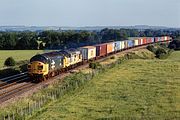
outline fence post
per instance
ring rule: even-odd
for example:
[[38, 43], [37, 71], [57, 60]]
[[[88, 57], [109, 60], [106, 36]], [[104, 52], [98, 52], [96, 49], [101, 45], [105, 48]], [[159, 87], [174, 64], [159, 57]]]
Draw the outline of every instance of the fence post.
[[10, 116], [8, 112], [8, 120], [10, 120]]
[[3, 119], [6, 120], [5, 115], [3, 115]]
[[14, 118], [14, 111], [12, 114], [12, 120], [16, 120]]

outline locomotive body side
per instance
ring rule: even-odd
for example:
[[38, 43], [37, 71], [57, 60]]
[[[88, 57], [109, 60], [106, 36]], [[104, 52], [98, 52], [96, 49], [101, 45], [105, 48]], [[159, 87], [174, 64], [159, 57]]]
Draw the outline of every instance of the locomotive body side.
[[65, 57], [57, 53], [47, 53], [49, 54], [44, 54], [36, 55], [31, 58], [30, 63], [28, 66], [28, 72], [30, 76], [31, 77], [32, 77], [36, 80], [42, 80], [46, 77], [48, 77], [52, 75], [53, 77], [54, 72], [59, 71], [63, 68], [64, 64], [64, 59]]

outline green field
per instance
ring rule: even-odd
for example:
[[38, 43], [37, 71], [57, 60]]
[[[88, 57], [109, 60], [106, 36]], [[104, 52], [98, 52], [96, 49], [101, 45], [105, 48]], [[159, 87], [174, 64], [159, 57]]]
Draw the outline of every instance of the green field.
[[83, 87], [76, 90], [74, 93], [65, 95], [62, 99], [52, 102], [43, 108], [36, 114], [30, 118], [30, 120], [34, 119], [35, 120], [39, 119], [40, 120], [50, 120], [48, 119], [55, 120], [63, 119], [72, 120], [70, 119], [79, 120], [83, 119], [86, 120], [96, 119], [98, 120], [111, 119], [115, 120], [124, 119], [151, 119], [162, 120], [167, 119], [171, 120], [180, 118], [180, 56], [180, 52], [175, 52], [166, 60], [142, 60], [138, 59], [134, 60], [130, 60], [113, 68], [108, 70], [104, 73], [97, 76], [91, 81]]
[[39, 53], [43, 53], [45, 51], [41, 50], [0, 50], [0, 68], [2, 68], [4, 64], [4, 61], [9, 57], [13, 57], [17, 62], [20, 61], [24, 60], [28, 60], [34, 55]]

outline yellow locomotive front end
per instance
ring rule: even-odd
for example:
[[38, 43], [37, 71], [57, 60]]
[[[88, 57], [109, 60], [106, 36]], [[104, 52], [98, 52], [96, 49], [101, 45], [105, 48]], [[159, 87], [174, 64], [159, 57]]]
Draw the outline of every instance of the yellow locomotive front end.
[[30, 61], [30, 64], [28, 64], [28, 72], [31, 78], [33, 78], [36, 82], [36, 80], [43, 81], [48, 74], [49, 70], [49, 66], [48, 62], [45, 57], [40, 55], [35, 55], [37, 56], [32, 57]]
[[35, 75], [40, 76], [44, 76], [48, 74], [48, 68], [49, 70], [48, 64], [44, 64], [44, 63], [37, 61], [33, 61], [35, 62], [31, 62], [28, 66], [28, 71], [30, 75], [34, 76]]

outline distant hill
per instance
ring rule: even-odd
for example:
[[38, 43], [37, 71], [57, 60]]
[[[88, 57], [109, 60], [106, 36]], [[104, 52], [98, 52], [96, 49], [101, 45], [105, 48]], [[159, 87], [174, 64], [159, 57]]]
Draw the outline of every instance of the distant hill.
[[175, 30], [180, 30], [180, 28], [171, 28], [163, 26], [156, 26], [140, 25], [136, 25], [134, 26], [93, 26], [77, 27], [72, 27], [60, 26], [62, 27], [58, 26], [0, 26], [0, 31], [35, 31], [39, 32], [37, 31], [53, 30], [59, 31], [74, 30], [80, 30], [95, 31], [99, 31], [105, 28], [114, 29], [119, 29], [123, 28], [128, 29], [134, 29], [143, 30], [147, 29], [162, 30], [166, 29]]

